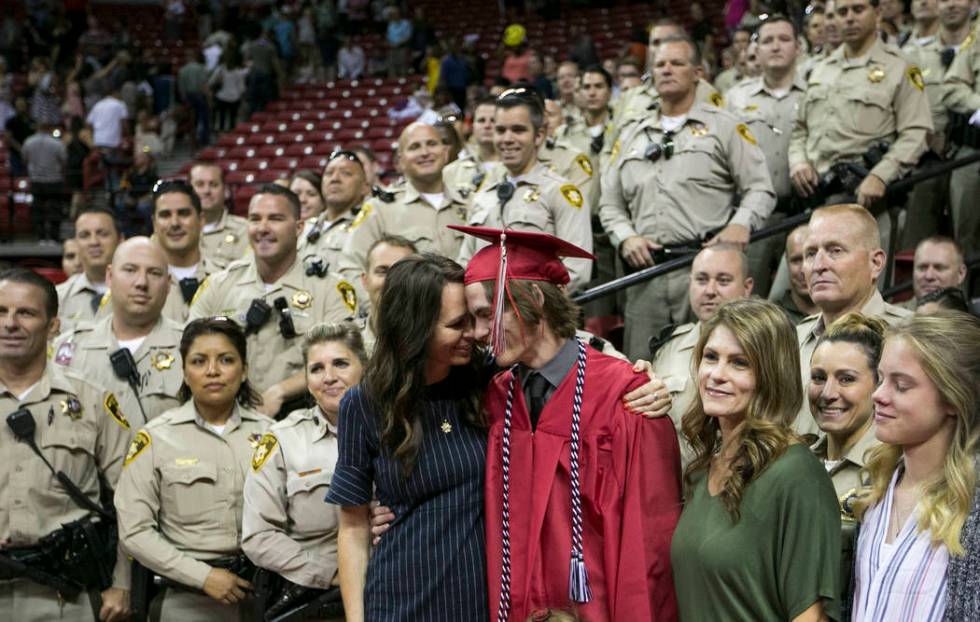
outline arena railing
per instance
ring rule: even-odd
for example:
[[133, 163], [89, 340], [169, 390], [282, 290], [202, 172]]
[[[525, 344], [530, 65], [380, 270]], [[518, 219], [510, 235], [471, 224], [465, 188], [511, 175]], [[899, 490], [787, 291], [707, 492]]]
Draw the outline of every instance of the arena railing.
[[[672, 272], [686, 268], [692, 264], [696, 253], [691, 253], [667, 261], [663, 263], [645, 268], [579, 293], [572, 298], [578, 304], [583, 304], [601, 298]], [[961, 158], [942, 162], [923, 167], [912, 174], [889, 185], [886, 190], [887, 195], [893, 196], [908, 192], [919, 183], [945, 174], [951, 171], [980, 161], [980, 151]], [[807, 211], [788, 217], [779, 223], [756, 231], [751, 235], [750, 244], [794, 229], [798, 226], [809, 221], [812, 210]], [[890, 237], [894, 246], [897, 237], [894, 232]], [[889, 252], [889, 258], [894, 258], [893, 247]]]

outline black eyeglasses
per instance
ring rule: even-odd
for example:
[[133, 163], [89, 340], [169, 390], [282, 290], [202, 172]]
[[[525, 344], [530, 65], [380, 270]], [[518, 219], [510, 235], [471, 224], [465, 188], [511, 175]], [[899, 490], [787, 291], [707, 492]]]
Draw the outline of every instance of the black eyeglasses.
[[657, 162], [662, 156], [665, 161], [670, 159], [674, 153], [673, 132], [664, 132], [664, 137], [661, 143], [652, 143], [647, 146], [644, 153], [644, 157], [651, 162]]

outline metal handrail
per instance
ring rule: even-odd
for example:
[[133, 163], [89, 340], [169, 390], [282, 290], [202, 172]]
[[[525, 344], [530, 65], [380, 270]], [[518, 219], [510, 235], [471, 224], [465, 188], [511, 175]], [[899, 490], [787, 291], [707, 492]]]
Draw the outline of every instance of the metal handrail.
[[[691, 265], [696, 254], [692, 253], [652, 266], [602, 284], [573, 296], [573, 301], [580, 305], [603, 297]], [[961, 158], [930, 165], [911, 175], [895, 182], [887, 187], [885, 194], [892, 195], [906, 192], [919, 183], [976, 162], [980, 162], [980, 151]], [[751, 235], [750, 242], [756, 242], [793, 229], [809, 221], [812, 209], [787, 218], [773, 226], [762, 228]]]

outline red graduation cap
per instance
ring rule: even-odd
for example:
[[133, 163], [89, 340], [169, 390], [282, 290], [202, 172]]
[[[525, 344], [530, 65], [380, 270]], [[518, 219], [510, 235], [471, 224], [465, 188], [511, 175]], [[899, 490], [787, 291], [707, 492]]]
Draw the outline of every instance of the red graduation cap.
[[465, 284], [500, 279], [502, 266], [506, 269], [505, 278], [510, 279], [535, 280], [551, 282], [557, 285], [566, 285], [571, 278], [559, 257], [571, 257], [595, 259], [592, 254], [570, 243], [548, 234], [528, 231], [504, 230], [486, 227], [449, 225], [449, 227], [492, 243], [476, 253], [466, 267]]
[[570, 280], [569, 273], [561, 261], [562, 256], [594, 259], [593, 255], [574, 245], [548, 234], [527, 231], [505, 230], [483, 227], [449, 225], [449, 227], [492, 243], [476, 253], [466, 267], [464, 281], [466, 285], [479, 282], [492, 281], [496, 282], [493, 306], [493, 322], [491, 330], [491, 344], [494, 355], [500, 354], [505, 348], [503, 324], [503, 307], [505, 297], [510, 298], [509, 281], [514, 279], [543, 281], [565, 286]]

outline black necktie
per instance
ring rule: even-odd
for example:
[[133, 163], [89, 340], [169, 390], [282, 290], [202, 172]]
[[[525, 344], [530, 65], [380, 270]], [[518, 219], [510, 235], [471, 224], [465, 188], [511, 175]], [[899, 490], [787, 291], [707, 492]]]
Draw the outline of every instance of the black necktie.
[[100, 293], [97, 292], [93, 293], [90, 302], [93, 314], [93, 316], [97, 315], [103, 296], [104, 295]]
[[531, 372], [527, 380], [527, 394], [529, 398], [529, 411], [531, 422], [532, 430], [535, 429], [541, 413], [546, 403], [546, 393], [550, 384], [544, 376], [537, 372]]

